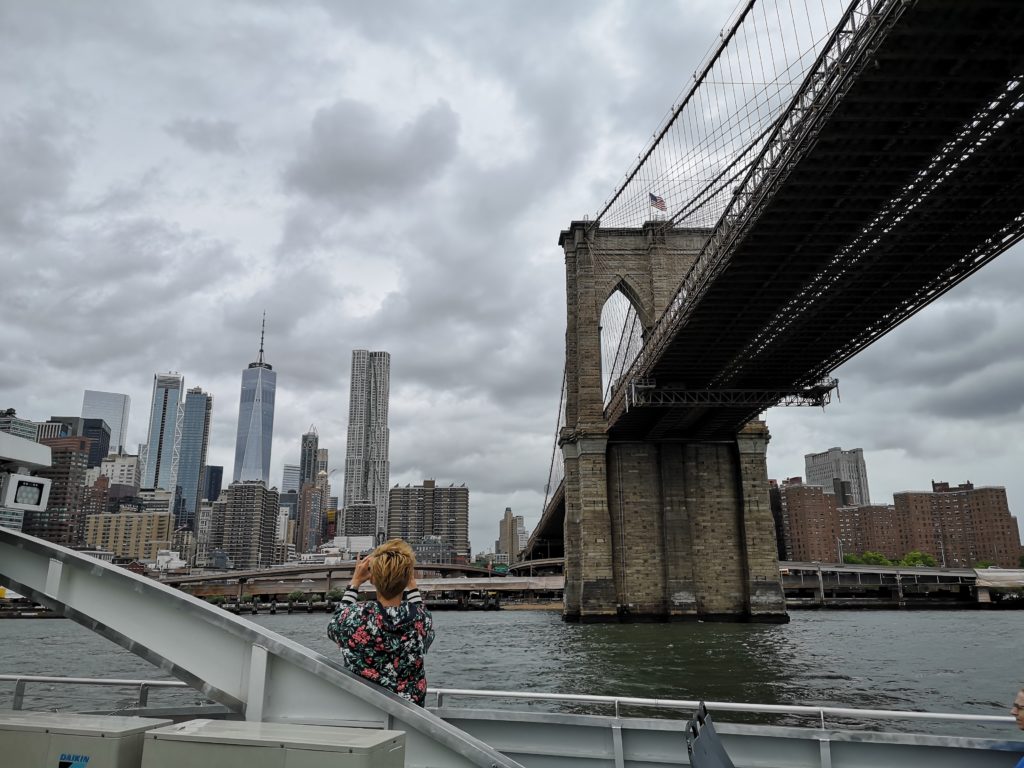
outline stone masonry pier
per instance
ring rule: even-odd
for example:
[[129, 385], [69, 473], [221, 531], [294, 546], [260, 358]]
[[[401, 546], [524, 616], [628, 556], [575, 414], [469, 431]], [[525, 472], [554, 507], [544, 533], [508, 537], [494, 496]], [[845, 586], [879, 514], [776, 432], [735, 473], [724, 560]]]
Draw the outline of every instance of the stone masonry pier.
[[605, 419], [602, 391], [600, 322], [603, 305], [618, 289], [634, 305], [646, 335], [664, 311], [706, 237], [706, 231], [665, 229], [659, 222], [639, 229], [602, 229], [576, 221], [559, 239], [565, 253], [567, 288], [566, 381], [566, 421], [559, 438], [565, 465], [565, 619], [570, 621], [677, 620], [788, 621], [780, 582], [765, 460], [768, 433], [763, 422], [750, 422], [729, 440], [694, 440], [684, 429], [660, 430], [656, 439], [618, 438]]

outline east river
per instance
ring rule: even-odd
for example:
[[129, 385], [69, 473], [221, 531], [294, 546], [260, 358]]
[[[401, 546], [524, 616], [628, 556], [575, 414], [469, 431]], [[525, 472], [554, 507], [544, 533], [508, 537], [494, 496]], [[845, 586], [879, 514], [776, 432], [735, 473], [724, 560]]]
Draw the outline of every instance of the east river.
[[[430, 687], [514, 690], [790, 704], [807, 704], [1006, 715], [1015, 692], [1024, 682], [1024, 611], [837, 612], [793, 612], [789, 625], [691, 624], [565, 625], [556, 611], [445, 612], [435, 612], [436, 640], [426, 660]], [[67, 619], [0, 620], [0, 673], [158, 679], [164, 677], [147, 663]], [[29, 709], [117, 709], [132, 705], [131, 693], [114, 689], [30, 686], [25, 707]], [[326, 613], [254, 616], [256, 623], [337, 659], [337, 648], [325, 637]], [[887, 729], [1012, 735], [1013, 726], [920, 724], [883, 726]], [[153, 692], [151, 705], [197, 701], [195, 692]], [[13, 683], [0, 683], [0, 709], [11, 706]]]

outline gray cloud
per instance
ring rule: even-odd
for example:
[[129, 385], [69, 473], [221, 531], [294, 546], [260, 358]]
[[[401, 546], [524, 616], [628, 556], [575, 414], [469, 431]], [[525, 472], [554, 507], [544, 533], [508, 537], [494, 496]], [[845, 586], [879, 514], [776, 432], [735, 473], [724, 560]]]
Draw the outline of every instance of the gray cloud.
[[202, 153], [221, 154], [235, 154], [241, 150], [238, 133], [238, 125], [230, 121], [193, 118], [182, 118], [167, 124], [164, 128], [168, 134], [179, 138], [189, 146]]
[[363, 210], [384, 205], [397, 205], [405, 195], [436, 179], [454, 156], [457, 146], [458, 119], [448, 103], [440, 101], [420, 114], [413, 120], [397, 128], [389, 126], [369, 104], [343, 98], [330, 107], [318, 111], [313, 120], [309, 138], [284, 173], [287, 187], [313, 198], [330, 202], [345, 210]]
[[0, 178], [4, 179], [0, 187], [0, 227], [12, 236], [41, 226], [42, 222], [65, 197], [73, 174], [75, 158], [71, 148], [69, 125], [57, 112], [35, 110], [10, 116], [0, 124]]

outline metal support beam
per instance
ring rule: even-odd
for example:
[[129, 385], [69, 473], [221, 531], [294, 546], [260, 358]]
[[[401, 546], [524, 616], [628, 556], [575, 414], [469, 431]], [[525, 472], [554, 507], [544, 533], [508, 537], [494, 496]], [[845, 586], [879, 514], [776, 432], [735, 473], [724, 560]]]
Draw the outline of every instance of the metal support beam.
[[694, 390], [676, 387], [659, 387], [650, 379], [639, 379], [630, 382], [627, 394], [627, 409], [639, 406], [674, 407], [715, 406], [756, 406], [766, 408], [777, 406], [812, 406], [823, 407], [831, 402], [831, 397], [838, 384], [836, 379], [830, 377], [812, 386], [794, 390], [712, 389]]
[[77, 552], [9, 529], [0, 528], [0, 583], [111, 640], [200, 691], [207, 698], [220, 703], [251, 720], [375, 728], [391, 727], [407, 732], [407, 766], [485, 766], [489, 768], [520, 768], [520, 764], [420, 707], [352, 674], [338, 662], [259, 626], [166, 585]]

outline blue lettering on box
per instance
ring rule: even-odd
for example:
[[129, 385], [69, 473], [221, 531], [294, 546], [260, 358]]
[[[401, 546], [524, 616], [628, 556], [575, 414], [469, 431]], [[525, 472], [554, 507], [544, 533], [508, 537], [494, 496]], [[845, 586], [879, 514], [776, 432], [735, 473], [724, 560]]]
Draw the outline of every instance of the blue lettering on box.
[[90, 760], [90, 756], [70, 753], [61, 753], [58, 763], [57, 768], [86, 768]]

